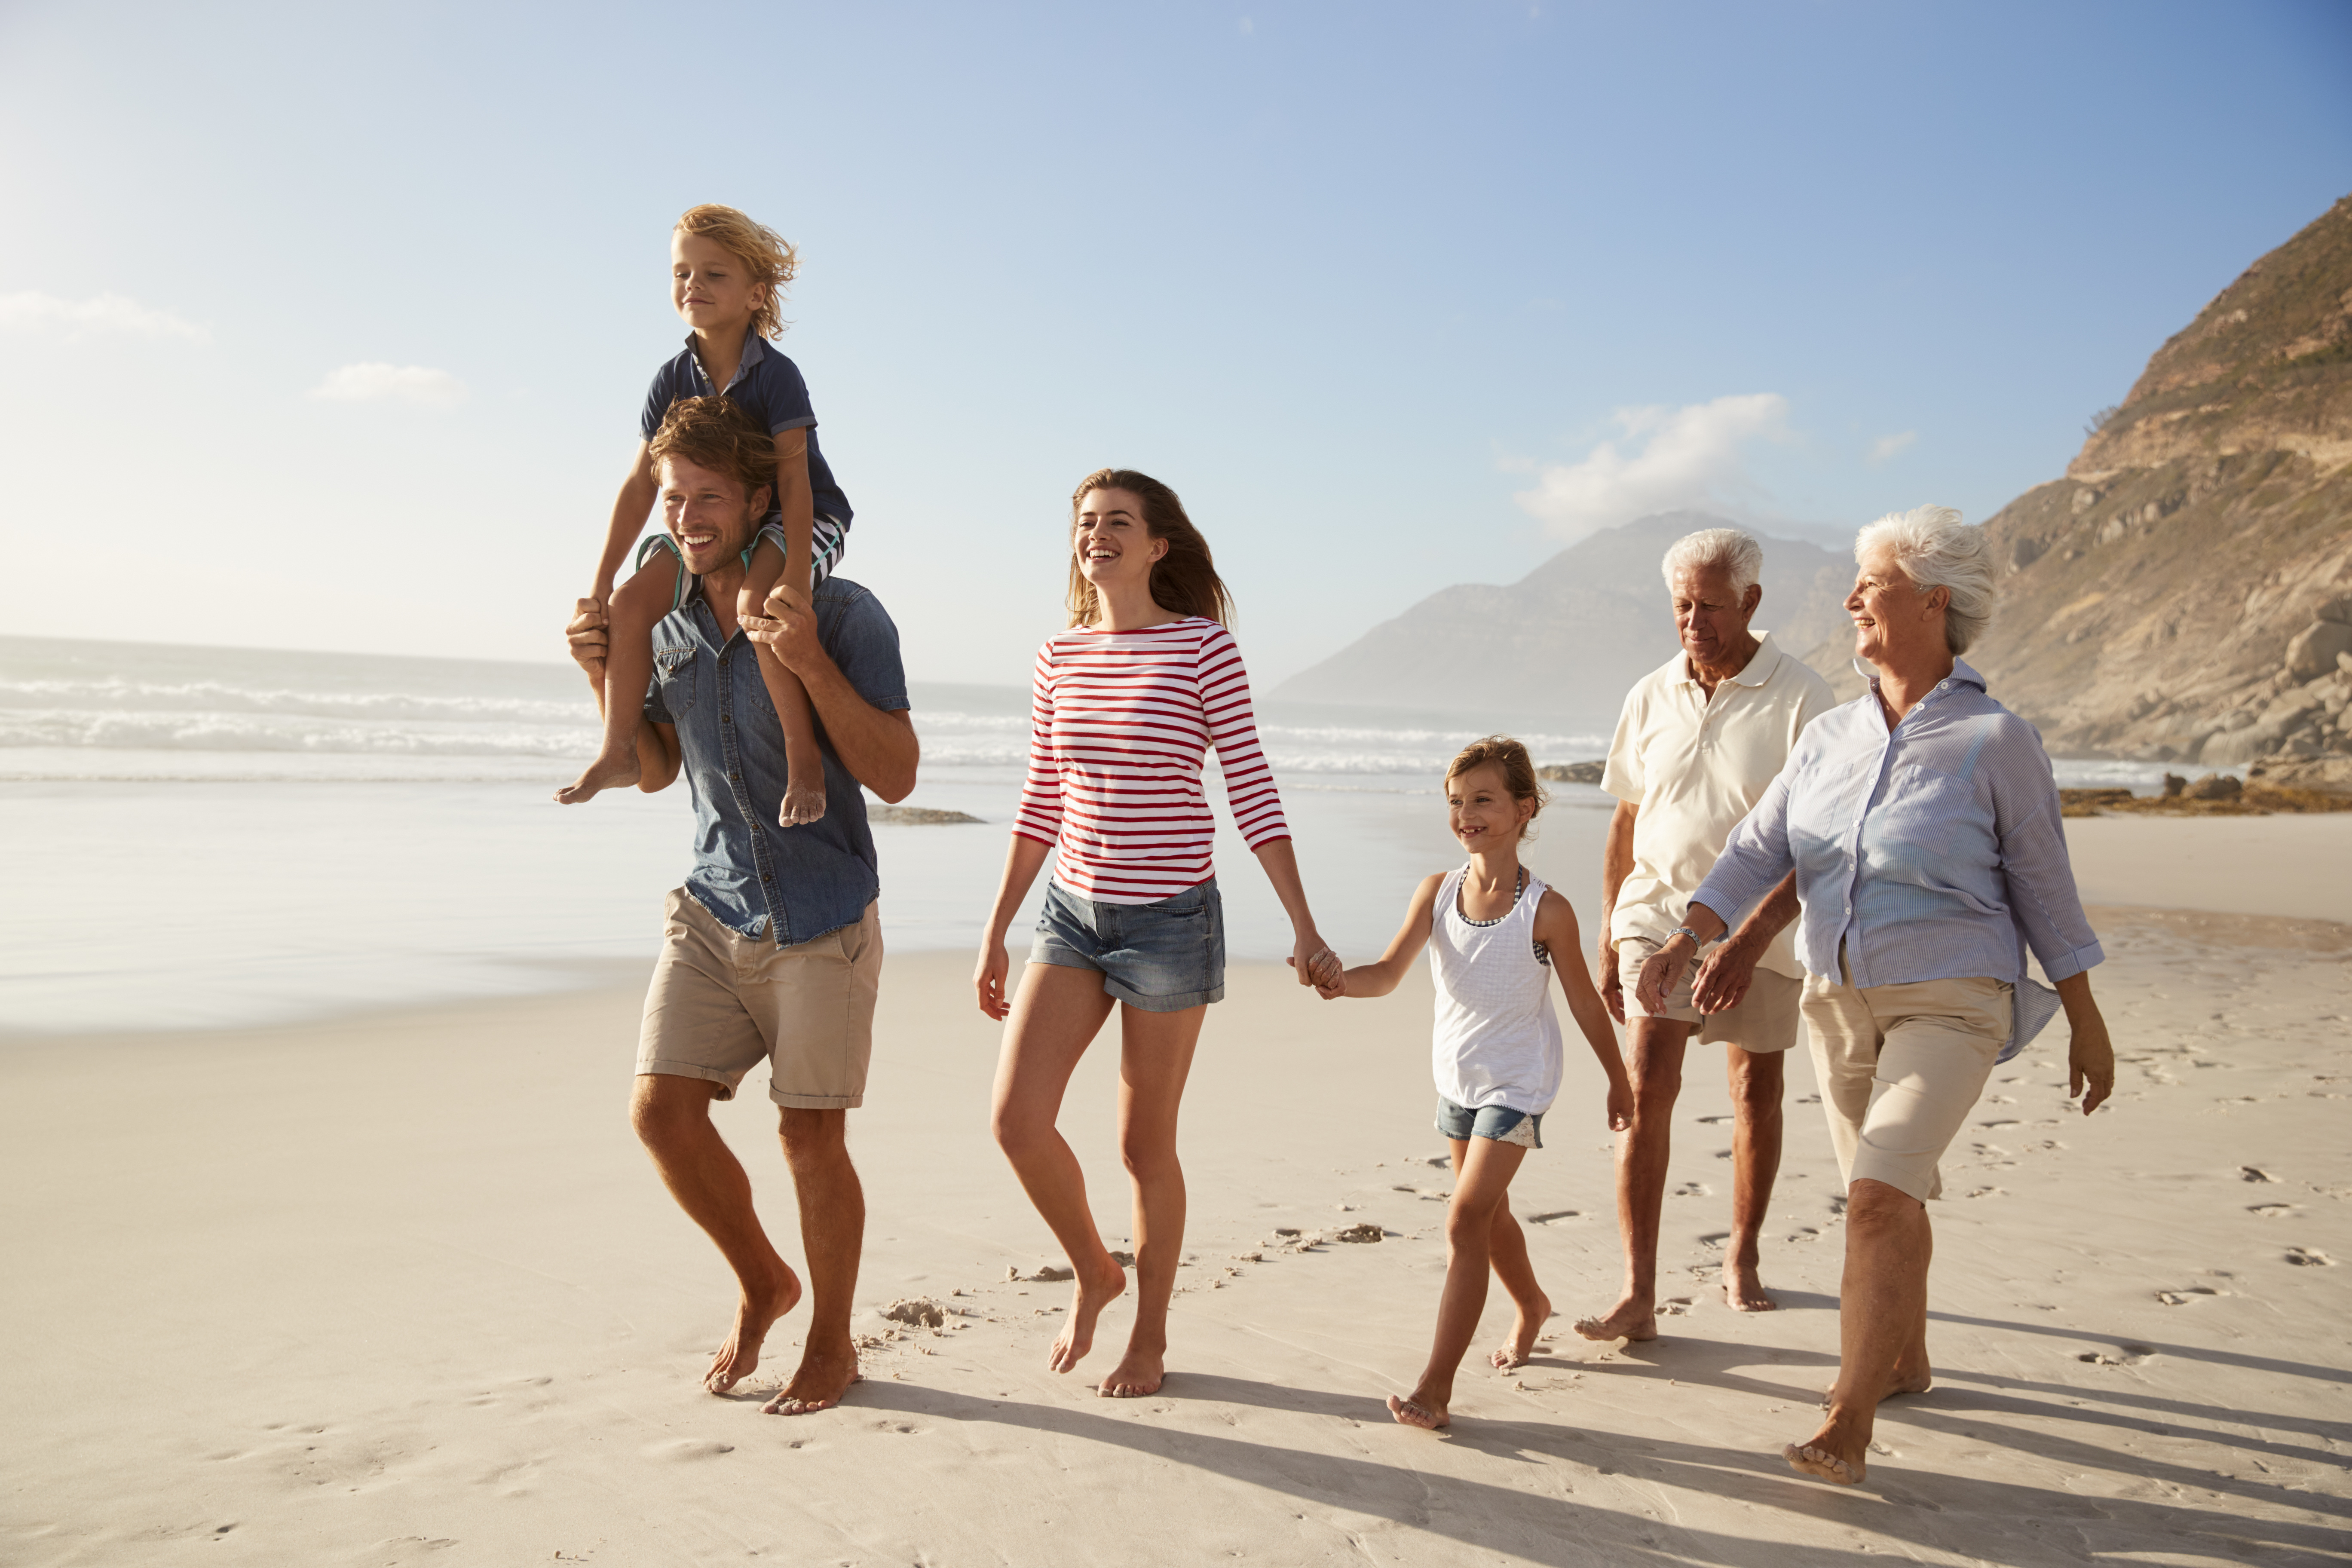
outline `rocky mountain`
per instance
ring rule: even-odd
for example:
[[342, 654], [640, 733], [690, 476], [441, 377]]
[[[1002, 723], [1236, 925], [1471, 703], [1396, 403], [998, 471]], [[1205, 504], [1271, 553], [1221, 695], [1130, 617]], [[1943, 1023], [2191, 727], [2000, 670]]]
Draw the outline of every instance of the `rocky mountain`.
[[2245, 271], [2155, 354], [2126, 400], [2099, 423], [2063, 478], [2032, 489], [1986, 522], [2006, 569], [1998, 615], [1984, 642], [1969, 657], [1987, 672], [1996, 696], [2039, 724], [2053, 753], [2109, 754], [2217, 765], [2352, 753], [2346, 706], [2352, 694], [2352, 196]]
[[[1730, 524], [1720, 517], [1687, 511], [1652, 515], [1591, 536], [1561, 551], [1518, 582], [1508, 585], [1464, 584], [1444, 589], [1376, 627], [1339, 654], [1279, 685], [1273, 695], [1301, 701], [1424, 709], [1470, 708], [1539, 715], [1554, 722], [1606, 731], [1613, 723], [1629, 686], [1674, 655], [1677, 643], [1659, 563], [1667, 546], [1687, 532]], [[1801, 657], [1842, 635], [1850, 647], [1851, 632], [1839, 606], [1853, 577], [1849, 560], [1810, 542], [1765, 539], [1764, 598], [1754, 625]]]

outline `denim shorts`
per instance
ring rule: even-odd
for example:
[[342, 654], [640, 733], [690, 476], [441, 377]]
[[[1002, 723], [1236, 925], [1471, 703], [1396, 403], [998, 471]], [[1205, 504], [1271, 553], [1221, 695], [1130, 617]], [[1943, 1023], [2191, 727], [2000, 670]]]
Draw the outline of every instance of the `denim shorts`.
[[1104, 903], [1076, 896], [1050, 881], [1033, 942], [1030, 963], [1100, 971], [1108, 995], [1147, 1012], [1176, 1012], [1223, 999], [1225, 947], [1221, 899], [1213, 879], [1170, 898], [1145, 905]]
[[1539, 1132], [1543, 1113], [1527, 1113], [1500, 1105], [1488, 1105], [1475, 1111], [1455, 1103], [1442, 1095], [1438, 1097], [1434, 1129], [1450, 1141], [1465, 1141], [1477, 1136], [1533, 1150], [1542, 1148]]

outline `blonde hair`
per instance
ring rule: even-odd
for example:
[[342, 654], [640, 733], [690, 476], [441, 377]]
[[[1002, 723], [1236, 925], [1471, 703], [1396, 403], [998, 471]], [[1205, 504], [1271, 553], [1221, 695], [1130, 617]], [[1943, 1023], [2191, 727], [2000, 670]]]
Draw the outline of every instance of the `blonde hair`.
[[[1165, 484], [1138, 471], [1106, 468], [1087, 475], [1072, 493], [1071, 527], [1074, 533], [1086, 494], [1097, 489], [1121, 489], [1136, 495], [1143, 503], [1142, 521], [1150, 538], [1168, 542], [1168, 552], [1151, 566], [1148, 589], [1154, 604], [1183, 616], [1199, 616], [1230, 626], [1234, 617], [1231, 594], [1216, 572], [1209, 545], [1187, 515], [1177, 493]], [[1099, 616], [1098, 591], [1085, 576], [1073, 548], [1066, 600], [1073, 626], [1090, 625]]]
[[797, 250], [775, 232], [737, 209], [719, 204], [704, 204], [689, 208], [677, 221], [673, 231], [709, 238], [736, 257], [751, 273], [753, 284], [766, 287], [766, 297], [754, 310], [753, 329], [761, 338], [779, 337], [788, 325], [780, 315], [783, 289], [797, 274]]
[[1945, 631], [1948, 650], [1958, 658], [1982, 636], [1992, 616], [1996, 598], [1992, 552], [1980, 526], [1966, 525], [1957, 509], [1925, 506], [1880, 518], [1859, 531], [1854, 548], [1857, 563], [1866, 552], [1885, 546], [1922, 595], [1938, 586], [1948, 589]]
[[1472, 742], [1459, 752], [1447, 768], [1444, 779], [1448, 782], [1483, 765], [1500, 769], [1506, 788], [1515, 800], [1533, 800], [1534, 807], [1521, 831], [1521, 842], [1531, 842], [1535, 837], [1534, 823], [1549, 799], [1524, 743], [1505, 735], [1491, 735]]

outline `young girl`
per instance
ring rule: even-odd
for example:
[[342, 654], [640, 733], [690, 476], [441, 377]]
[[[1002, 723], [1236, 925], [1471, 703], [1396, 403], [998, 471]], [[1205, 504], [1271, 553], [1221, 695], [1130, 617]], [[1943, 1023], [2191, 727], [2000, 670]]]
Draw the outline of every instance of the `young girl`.
[[1438, 1095], [1436, 1128], [1448, 1139], [1456, 1185], [1447, 1215], [1448, 1265], [1431, 1359], [1409, 1397], [1386, 1401], [1398, 1423], [1433, 1429], [1447, 1426], [1453, 1382], [1485, 1307], [1490, 1265], [1517, 1308], [1512, 1334], [1489, 1358], [1501, 1370], [1528, 1360], [1552, 1309], [1532, 1271], [1523, 1234], [1507, 1205], [1508, 1187], [1558, 1091], [1562, 1073], [1562, 1036], [1547, 993], [1547, 973], [1556, 973], [1576, 1021], [1608, 1079], [1609, 1125], [1622, 1131], [1631, 1119], [1632, 1093], [1607, 1013], [1581, 965], [1578, 925], [1570, 903], [1520, 866], [1518, 846], [1545, 799], [1526, 748], [1516, 740], [1491, 736], [1466, 748], [1453, 761], [1446, 781], [1450, 828], [1471, 858], [1464, 868], [1426, 878], [1413, 896], [1402, 927], [1379, 963], [1348, 969], [1338, 986], [1318, 987], [1325, 996], [1381, 996], [1392, 991], [1425, 942], [1429, 943], [1436, 993], [1433, 1062]]
[[[853, 513], [819, 449], [807, 389], [794, 363], [762, 342], [782, 333], [781, 292], [797, 270], [795, 250], [773, 232], [732, 207], [705, 204], [683, 214], [672, 235], [672, 303], [692, 329], [684, 352], [658, 369], [641, 415], [641, 446], [615, 501], [592, 595], [610, 611], [604, 731], [599, 755], [556, 800], [573, 805], [638, 778], [634, 731], [652, 671], [652, 628], [683, 600], [688, 576], [667, 532], [648, 537], [637, 552], [638, 571], [614, 594], [614, 579], [646, 524], [658, 490], [647, 447], [672, 403], [683, 397], [722, 395], [759, 420], [775, 438], [776, 464], [772, 499], [738, 596], [739, 616], [762, 615], [771, 589], [780, 583], [803, 592], [830, 574], [842, 553]], [[814, 822], [825, 814], [823, 772], [808, 697], [798, 679], [762, 645], [759, 666], [784, 735], [789, 780], [779, 818], [787, 826]]]

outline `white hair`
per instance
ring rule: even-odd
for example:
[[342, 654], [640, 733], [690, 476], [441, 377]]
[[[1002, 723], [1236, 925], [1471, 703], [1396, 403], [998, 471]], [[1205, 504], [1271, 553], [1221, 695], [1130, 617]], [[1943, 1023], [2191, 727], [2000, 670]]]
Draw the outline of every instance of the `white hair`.
[[1759, 582], [1763, 553], [1759, 541], [1743, 531], [1732, 528], [1716, 528], [1687, 534], [1670, 546], [1662, 562], [1662, 573], [1671, 591], [1676, 572], [1697, 570], [1717, 564], [1728, 573], [1734, 593], [1744, 597], [1747, 590]]
[[1957, 509], [1925, 505], [1907, 511], [1889, 514], [1862, 528], [1854, 544], [1857, 563], [1868, 552], [1883, 546], [1891, 550], [1898, 565], [1924, 594], [1940, 585], [1950, 594], [1944, 624], [1948, 647], [1957, 657], [1983, 635], [1993, 613], [1995, 575], [1991, 552], [1980, 526], [1965, 525]]

